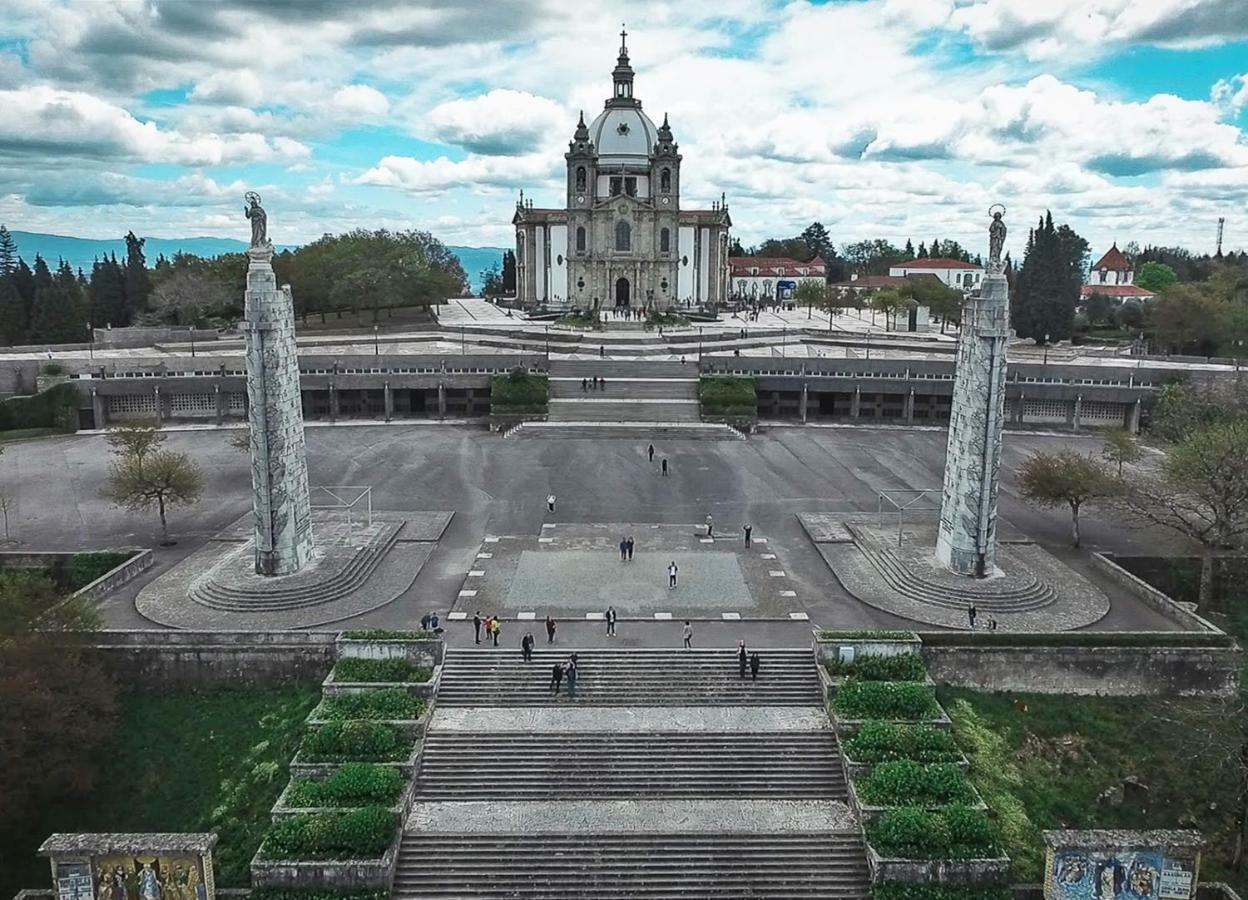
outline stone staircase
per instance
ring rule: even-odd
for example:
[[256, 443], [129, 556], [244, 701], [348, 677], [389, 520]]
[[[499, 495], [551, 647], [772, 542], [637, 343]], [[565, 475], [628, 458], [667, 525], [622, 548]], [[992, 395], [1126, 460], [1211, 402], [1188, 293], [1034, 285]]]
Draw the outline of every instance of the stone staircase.
[[644, 834], [578, 835], [557, 834], [455, 835], [407, 834], [402, 843], [392, 898], [516, 898], [586, 900], [733, 900], [772, 898], [776, 900], [861, 900], [868, 895], [868, 875], [860, 837], [844, 832], [683, 834], [660, 832]]
[[508, 431], [504, 437], [576, 440], [626, 439], [634, 441], [652, 443], [663, 440], [674, 441], [707, 441], [746, 440], [744, 433], [723, 424], [694, 422], [678, 423], [648, 422], [525, 422]]
[[[706, 704], [741, 706], [821, 706], [822, 688], [808, 649], [771, 649], [760, 652], [766, 676], [755, 682], [739, 678], [735, 651], [730, 649], [643, 649], [637, 650], [587, 649], [578, 653], [579, 674], [576, 703], [580, 706], [676, 706]], [[437, 696], [440, 707], [471, 706], [539, 706], [566, 705], [566, 698], [552, 696], [549, 687], [552, 664], [567, 659], [568, 650], [535, 650], [533, 662], [526, 664], [514, 650], [470, 650], [449, 648]]]

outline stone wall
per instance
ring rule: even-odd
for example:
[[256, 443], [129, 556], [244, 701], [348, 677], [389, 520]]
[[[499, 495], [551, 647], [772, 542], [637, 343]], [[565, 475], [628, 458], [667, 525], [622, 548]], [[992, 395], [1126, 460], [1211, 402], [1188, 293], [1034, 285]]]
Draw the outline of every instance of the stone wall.
[[1218, 634], [1087, 632], [1057, 634], [973, 634], [950, 632], [920, 633], [930, 677], [937, 683], [983, 691], [1011, 691], [1056, 694], [1138, 696], [1232, 696], [1237, 690], [1241, 651], [1229, 636]]
[[249, 686], [299, 682], [320, 683], [333, 666], [336, 632], [285, 631], [281, 632], [207, 632], [164, 630], [106, 631], [99, 634], [95, 648], [123, 681], [139, 687], [162, 688], [191, 688], [225, 686]]
[[1092, 562], [1095, 567], [1148, 606], [1188, 629], [1199, 631], [1217, 631], [1216, 627], [1187, 607], [1114, 562], [1111, 554], [1093, 553]]

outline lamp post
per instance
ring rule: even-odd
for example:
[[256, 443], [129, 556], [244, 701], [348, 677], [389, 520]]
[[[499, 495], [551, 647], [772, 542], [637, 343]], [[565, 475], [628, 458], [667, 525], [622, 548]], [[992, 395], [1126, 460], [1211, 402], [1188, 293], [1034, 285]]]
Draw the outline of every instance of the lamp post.
[[375, 323], [373, 327], [374, 337], [374, 353], [375, 357], [379, 355], [379, 326]]
[[461, 355], [466, 355], [466, 345], [465, 326], [461, 324]]
[[699, 339], [698, 348], [698, 356], [699, 362], [701, 362], [703, 349], [702, 350], [703, 330], [703, 326], [698, 326], [698, 335]]
[[550, 324], [545, 324], [545, 353], [547, 364], [549, 364], [550, 352], [549, 338]]
[[866, 352], [865, 359], [869, 361], [870, 359], [870, 344], [871, 332], [867, 330], [866, 335]]
[[782, 327], [782, 357], [786, 356], [787, 334], [787, 324]]
[[94, 358], [94, 331], [90, 322], [88, 322], [87, 327], [89, 342], [89, 357], [93, 362]]
[[1049, 347], [1050, 336], [1047, 332], [1044, 337], [1043, 364], [1045, 366], [1047, 366], [1047, 359]]

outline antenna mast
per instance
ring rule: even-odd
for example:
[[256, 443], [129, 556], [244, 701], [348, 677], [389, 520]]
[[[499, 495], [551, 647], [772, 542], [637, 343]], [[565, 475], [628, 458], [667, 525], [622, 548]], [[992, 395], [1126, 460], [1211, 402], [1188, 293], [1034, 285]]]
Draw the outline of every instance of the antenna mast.
[[1215, 255], [1218, 259], [1222, 257], [1222, 252], [1223, 236], [1225, 217], [1219, 217], [1217, 230], [1216, 251]]

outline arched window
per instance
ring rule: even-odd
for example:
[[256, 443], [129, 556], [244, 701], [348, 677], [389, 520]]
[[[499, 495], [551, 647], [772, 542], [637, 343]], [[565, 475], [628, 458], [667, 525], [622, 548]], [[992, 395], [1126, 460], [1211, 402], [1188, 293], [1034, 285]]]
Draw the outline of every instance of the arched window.
[[523, 262], [524, 254], [524, 236], [522, 232], [517, 234], [517, 244], [516, 257], [519, 262]]
[[671, 188], [671, 174], [670, 169], [666, 168], [661, 170], [660, 179], [660, 190], [663, 192], [670, 192]]
[[660, 252], [665, 253], [670, 252], [670, 229], [665, 227], [660, 230]]
[[578, 227], [576, 233], [576, 249], [578, 253], [584, 253], [586, 250], [586, 231], [584, 227]]
[[576, 189], [581, 191], [585, 190], [587, 174], [585, 166], [577, 167], [575, 179]]
[[618, 251], [631, 251], [631, 228], [627, 221], [619, 220], [616, 226], [616, 234], [615, 249]]

